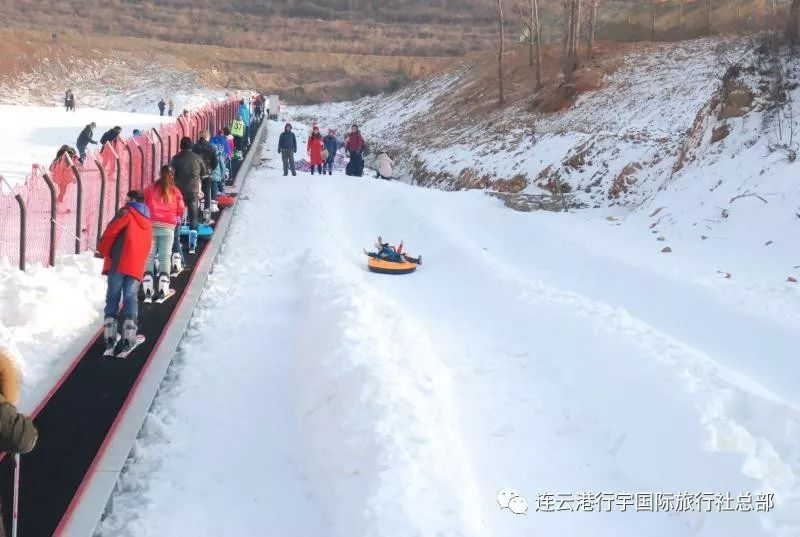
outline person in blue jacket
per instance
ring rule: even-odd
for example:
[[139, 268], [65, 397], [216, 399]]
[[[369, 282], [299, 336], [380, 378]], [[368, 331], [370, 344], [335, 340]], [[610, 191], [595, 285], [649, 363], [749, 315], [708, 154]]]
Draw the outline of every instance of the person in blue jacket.
[[338, 142], [335, 131], [333, 129], [329, 129], [328, 135], [323, 138], [324, 147], [327, 152], [327, 156], [323, 165], [323, 175], [327, 170], [328, 175], [332, 175], [333, 164], [338, 147]]
[[239, 108], [238, 112], [239, 116], [244, 123], [245, 129], [245, 135], [243, 138], [242, 143], [243, 147], [239, 149], [245, 149], [249, 146], [251, 137], [250, 129], [251, 123], [251, 114], [249, 106], [244, 99], [241, 99]]

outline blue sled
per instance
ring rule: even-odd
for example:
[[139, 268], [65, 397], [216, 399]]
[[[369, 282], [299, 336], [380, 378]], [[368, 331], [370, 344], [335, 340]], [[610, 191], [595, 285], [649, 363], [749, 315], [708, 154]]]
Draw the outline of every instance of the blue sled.
[[[210, 238], [213, 234], [213, 229], [211, 226], [204, 224], [199, 224], [198, 229], [198, 238]], [[180, 231], [181, 236], [185, 237], [189, 236], [190, 229], [188, 225], [182, 225]]]

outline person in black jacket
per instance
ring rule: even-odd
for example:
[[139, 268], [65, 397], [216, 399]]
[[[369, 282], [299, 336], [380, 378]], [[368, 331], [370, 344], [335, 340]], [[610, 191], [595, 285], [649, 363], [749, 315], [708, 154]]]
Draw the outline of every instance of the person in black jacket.
[[92, 122], [91, 124], [85, 126], [85, 128], [81, 132], [77, 140], [76, 145], [79, 152], [81, 162], [83, 162], [86, 155], [86, 149], [89, 143], [97, 144], [97, 141], [93, 140], [93, 134], [96, 123]]
[[198, 136], [198, 140], [193, 147], [193, 151], [203, 159], [207, 172], [201, 179], [201, 185], [204, 196], [204, 207], [206, 210], [210, 209], [211, 195], [210, 197], [211, 178], [210, 173], [218, 167], [218, 159], [216, 150], [210, 143], [210, 133], [207, 131], [201, 131]]
[[197, 154], [192, 150], [193, 146], [192, 141], [189, 137], [183, 137], [180, 142], [180, 152], [172, 159], [170, 164], [175, 173], [175, 182], [182, 194], [187, 208], [190, 229], [189, 242], [190, 253], [194, 253], [197, 241], [197, 232], [199, 220], [199, 202], [203, 197], [201, 186], [202, 178], [209, 175], [202, 157]]
[[[16, 406], [19, 402], [20, 390], [19, 374], [7, 350], [0, 348], [0, 450], [10, 454], [27, 453], [33, 450], [38, 438], [38, 433], [32, 419], [19, 413]], [[0, 517], [0, 537], [5, 537], [5, 531]]]
[[121, 126], [116, 126], [109, 130], [101, 136], [100, 145], [102, 146], [108, 143], [113, 144], [121, 132]]
[[295, 134], [292, 131], [292, 124], [286, 123], [284, 132], [279, 137], [278, 151], [282, 157], [284, 171], [283, 175], [287, 177], [290, 168], [293, 176], [296, 176], [296, 173], [294, 159], [294, 155], [297, 151], [297, 143]]
[[166, 107], [166, 103], [163, 98], [159, 101], [158, 105], [160, 116], [164, 116]]

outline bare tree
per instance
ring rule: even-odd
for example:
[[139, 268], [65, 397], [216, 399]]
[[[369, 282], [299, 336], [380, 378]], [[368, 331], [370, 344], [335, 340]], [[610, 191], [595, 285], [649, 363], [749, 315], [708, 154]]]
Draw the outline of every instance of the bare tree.
[[562, 70], [566, 81], [571, 80], [572, 76], [578, 65], [578, 48], [580, 24], [581, 4], [581, 0], [564, 0], [565, 12], [565, 49], [564, 60]]
[[518, 5], [518, 14], [524, 27], [528, 33], [529, 56], [529, 67], [536, 67], [536, 89], [540, 88], [542, 84], [541, 79], [541, 32], [539, 14], [539, 0], [527, 0], [527, 13], [523, 14], [520, 6]]
[[707, 0], [707, 31], [710, 35], [712, 29], [711, 24], [712, 4], [712, 0]]
[[589, 60], [593, 59], [593, 52], [596, 31], [597, 19], [597, 12], [599, 0], [590, 0], [589, 27], [587, 33], [587, 56]]
[[500, 44], [498, 54], [498, 104], [501, 108], [505, 104], [504, 83], [504, 78], [503, 61], [505, 42], [504, 17], [502, 0], [497, 0], [498, 10], [498, 19], [500, 31]]

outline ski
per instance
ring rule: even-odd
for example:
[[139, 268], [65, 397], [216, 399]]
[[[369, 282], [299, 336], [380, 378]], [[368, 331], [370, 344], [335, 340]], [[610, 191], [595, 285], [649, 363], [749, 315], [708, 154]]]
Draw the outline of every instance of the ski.
[[124, 359], [128, 357], [137, 347], [143, 343], [146, 339], [144, 335], [138, 334], [134, 343], [133, 346], [125, 350], [121, 351], [116, 354], [116, 358], [120, 358]]
[[162, 304], [168, 300], [176, 294], [176, 290], [174, 289], [170, 289], [166, 296], [159, 298], [155, 300], [155, 303]]
[[121, 338], [121, 334], [116, 334], [115, 340], [113, 344], [106, 344], [105, 350], [103, 354], [104, 357], [110, 357], [114, 356], [116, 347], [119, 342]]

